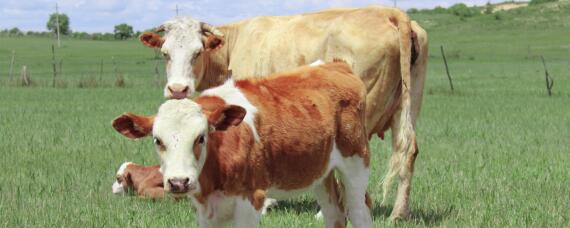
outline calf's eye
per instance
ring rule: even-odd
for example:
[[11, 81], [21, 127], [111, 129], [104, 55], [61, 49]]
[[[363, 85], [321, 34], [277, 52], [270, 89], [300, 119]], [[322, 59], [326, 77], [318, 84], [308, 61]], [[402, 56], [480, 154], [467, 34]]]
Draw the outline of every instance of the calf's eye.
[[163, 145], [160, 139], [156, 138], [154, 138], [154, 144], [158, 146], [163, 146]]
[[198, 139], [198, 143], [201, 144], [203, 144], [204, 140], [204, 136], [202, 135], [200, 135]]

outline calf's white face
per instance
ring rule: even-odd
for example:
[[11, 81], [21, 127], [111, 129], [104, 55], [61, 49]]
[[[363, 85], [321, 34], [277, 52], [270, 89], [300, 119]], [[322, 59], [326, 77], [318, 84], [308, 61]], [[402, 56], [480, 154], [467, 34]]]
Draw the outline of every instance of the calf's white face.
[[161, 161], [161, 170], [165, 191], [180, 195], [195, 192], [199, 190], [198, 178], [207, 156], [207, 137], [210, 130], [222, 131], [231, 126], [235, 126], [241, 123], [246, 114], [246, 110], [240, 106], [228, 105], [220, 98], [200, 97], [200, 105], [192, 100], [184, 99], [178, 100], [174, 99], [168, 100], [159, 108], [158, 114], [154, 117], [141, 116], [130, 113], [125, 113], [113, 121], [113, 127], [124, 136], [134, 139], [144, 137], [152, 134], [154, 143]]
[[164, 23], [158, 30], [165, 31], [165, 36], [161, 38], [158, 34], [149, 32], [142, 34], [140, 38], [141, 42], [148, 47], [159, 48], [166, 60], [167, 83], [164, 89], [164, 94], [165, 98], [180, 99], [191, 96], [195, 90], [197, 83], [202, 73], [195, 69], [197, 63], [201, 54], [205, 51], [209, 51], [219, 49], [223, 44], [223, 34], [211, 26], [188, 17], [178, 17]]
[[152, 133], [154, 142], [156, 146], [158, 154], [161, 160], [161, 168], [164, 178], [164, 186], [166, 191], [178, 194], [182, 194], [196, 191], [198, 187], [198, 177], [202, 167], [206, 158], [206, 148], [205, 144], [208, 131], [208, 122], [207, 117], [203, 114], [199, 105], [187, 99], [180, 100], [170, 100], [165, 102], [159, 109], [159, 111], [154, 121]]

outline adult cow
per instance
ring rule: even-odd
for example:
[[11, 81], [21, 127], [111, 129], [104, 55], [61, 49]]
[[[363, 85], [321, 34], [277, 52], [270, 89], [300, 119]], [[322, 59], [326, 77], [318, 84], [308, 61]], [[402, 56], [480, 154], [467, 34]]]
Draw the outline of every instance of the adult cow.
[[384, 181], [384, 200], [388, 193], [393, 177], [399, 176], [400, 180], [395, 204], [390, 219], [395, 219], [409, 216], [409, 197], [415, 159], [418, 152], [415, 133], [415, 122], [420, 110], [427, 63], [427, 33], [399, 9], [372, 6], [364, 8], [342, 8], [292, 16], [255, 17], [235, 23], [214, 27], [187, 17], [180, 17], [166, 22], [156, 30], [165, 32], [164, 38], [155, 33], [143, 33], [139, 39], [148, 47], [159, 48], [167, 60], [167, 73], [168, 81], [163, 93], [166, 97], [178, 99], [190, 96], [196, 90], [201, 91], [221, 84], [231, 75], [237, 79], [248, 77], [263, 76], [283, 71], [321, 59], [327, 62], [337, 59], [345, 60], [364, 82], [367, 89], [366, 118], [366, 129], [369, 137], [375, 134], [383, 138], [385, 130], [391, 128], [393, 152]]

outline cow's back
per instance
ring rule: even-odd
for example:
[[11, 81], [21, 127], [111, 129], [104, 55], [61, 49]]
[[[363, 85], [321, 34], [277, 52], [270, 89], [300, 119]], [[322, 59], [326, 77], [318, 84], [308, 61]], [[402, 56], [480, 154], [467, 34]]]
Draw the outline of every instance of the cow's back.
[[401, 80], [400, 68], [399, 35], [397, 21], [407, 17], [404, 13], [396, 9], [373, 6], [355, 9], [351, 8], [334, 9], [313, 13], [291, 16], [269, 17], [255, 17], [241, 24], [240, 34], [248, 34], [238, 37], [230, 57], [230, 68], [235, 78], [260, 77], [292, 69], [297, 66], [308, 64], [318, 59], [329, 61], [336, 59], [341, 59], [349, 64], [356, 75], [360, 77], [366, 86], [369, 101], [367, 105], [366, 124], [371, 131], [383, 114], [397, 98], [398, 86]]

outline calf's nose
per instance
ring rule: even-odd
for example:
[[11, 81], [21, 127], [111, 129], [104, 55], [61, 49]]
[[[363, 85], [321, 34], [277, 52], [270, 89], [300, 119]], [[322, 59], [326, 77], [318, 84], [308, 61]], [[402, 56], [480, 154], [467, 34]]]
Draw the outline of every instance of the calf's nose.
[[168, 89], [171, 95], [171, 98], [176, 99], [182, 99], [187, 97], [189, 89], [189, 86], [178, 84], [168, 85]]
[[185, 193], [189, 191], [190, 189], [188, 184], [189, 182], [189, 178], [173, 178], [168, 180], [168, 184], [170, 185], [170, 191], [173, 193]]

